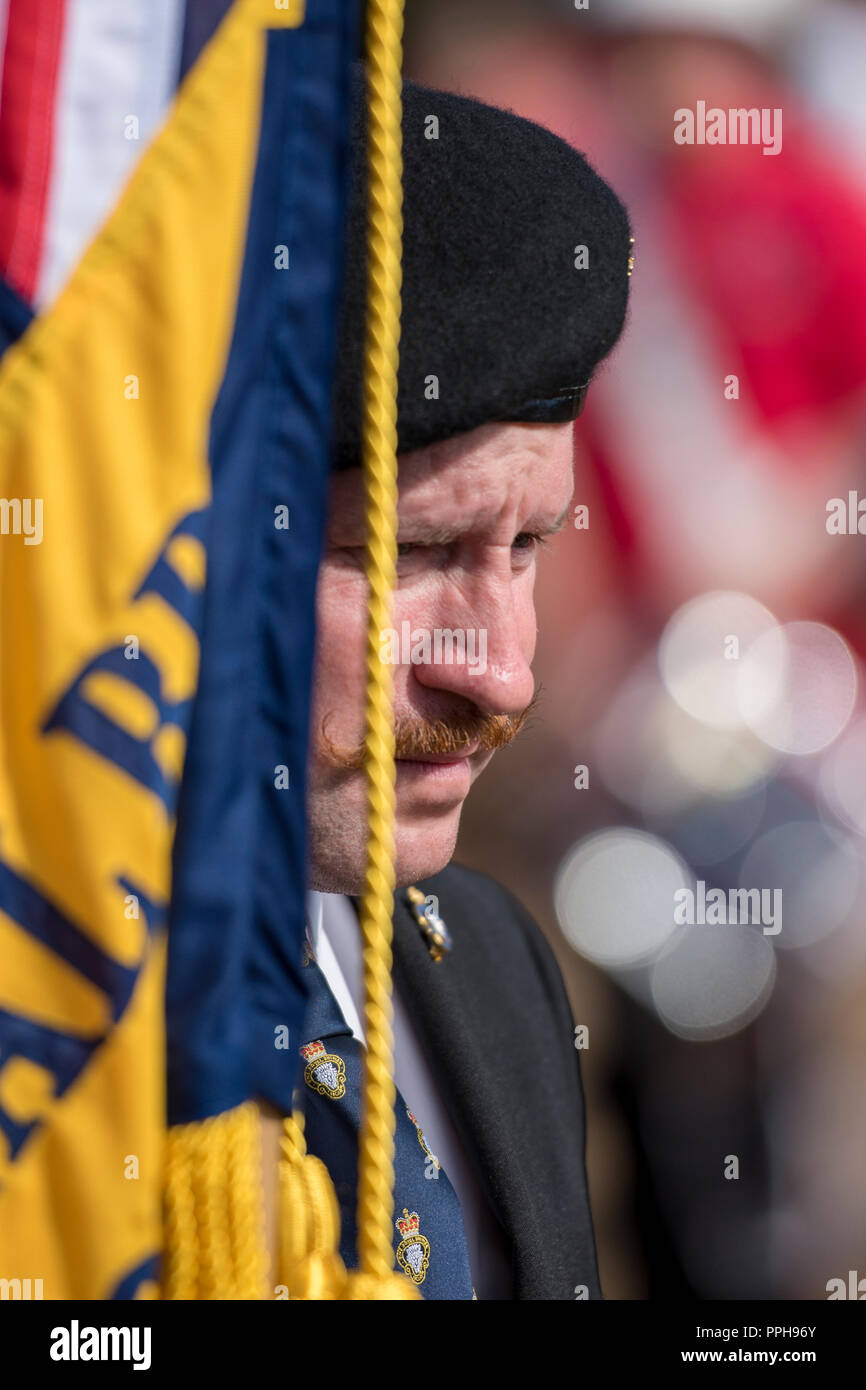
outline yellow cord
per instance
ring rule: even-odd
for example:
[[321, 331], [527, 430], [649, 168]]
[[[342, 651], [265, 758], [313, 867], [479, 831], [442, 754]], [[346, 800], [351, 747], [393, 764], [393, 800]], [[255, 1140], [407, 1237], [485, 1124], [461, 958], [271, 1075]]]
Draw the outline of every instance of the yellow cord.
[[366, 569], [369, 591], [366, 655], [366, 701], [365, 772], [367, 780], [367, 864], [361, 904], [365, 1005], [366, 1056], [359, 1148], [358, 1227], [359, 1275], [349, 1281], [348, 1298], [404, 1297], [413, 1286], [393, 1270], [394, 1086], [391, 994], [395, 781], [391, 668], [380, 659], [380, 632], [389, 625], [391, 593], [395, 583], [397, 507], [397, 383], [401, 292], [402, 184], [401, 77], [403, 0], [368, 0], [366, 37], [368, 209], [367, 236], [367, 315], [365, 348], [363, 461], [367, 536]]
[[310, 1301], [336, 1300], [344, 1296], [347, 1274], [338, 1250], [340, 1226], [339, 1208], [331, 1179], [324, 1164], [306, 1151], [303, 1114], [297, 1111], [284, 1119], [279, 1168], [280, 1237], [279, 1264], [279, 1279], [291, 1299]]

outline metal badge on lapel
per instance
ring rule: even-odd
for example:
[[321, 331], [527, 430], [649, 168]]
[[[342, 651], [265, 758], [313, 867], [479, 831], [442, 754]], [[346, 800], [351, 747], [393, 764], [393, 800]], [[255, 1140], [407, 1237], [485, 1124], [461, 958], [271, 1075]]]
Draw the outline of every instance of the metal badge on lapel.
[[430, 1243], [419, 1231], [419, 1217], [417, 1212], [410, 1213], [404, 1206], [402, 1216], [395, 1223], [403, 1238], [398, 1246], [396, 1254], [399, 1265], [415, 1284], [422, 1283], [426, 1275], [430, 1257]]
[[425, 1137], [415, 1116], [407, 1106], [406, 1112], [409, 1119], [416, 1129], [420, 1145], [429, 1158], [435, 1165], [437, 1169], [441, 1169], [441, 1164], [437, 1156], [432, 1152], [427, 1143]]
[[427, 944], [430, 955], [435, 962], [441, 961], [446, 953], [452, 949], [452, 940], [446, 925], [438, 912], [438, 900], [432, 896], [426, 897], [417, 887], [411, 886], [406, 889], [407, 901]]
[[333, 1099], [341, 1099], [345, 1093], [346, 1070], [344, 1060], [336, 1054], [327, 1053], [322, 1040], [316, 1040], [300, 1048], [301, 1055], [308, 1061], [303, 1075], [306, 1084], [323, 1096]]

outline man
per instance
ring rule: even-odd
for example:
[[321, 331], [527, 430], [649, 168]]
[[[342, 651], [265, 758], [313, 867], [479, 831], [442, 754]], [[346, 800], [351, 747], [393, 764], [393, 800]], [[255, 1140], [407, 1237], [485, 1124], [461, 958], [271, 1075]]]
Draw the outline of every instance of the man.
[[[546, 130], [471, 100], [404, 84], [404, 217], [403, 310], [398, 404], [399, 506], [398, 561], [391, 634], [383, 634], [383, 660], [393, 660], [396, 745], [395, 1079], [397, 1087], [395, 1252], [399, 1263], [428, 1298], [571, 1299], [600, 1296], [585, 1174], [583, 1101], [572, 1014], [556, 962], [539, 928], [503, 887], [449, 862], [455, 849], [462, 802], [495, 751], [515, 738], [533, 701], [534, 580], [539, 551], [569, 517], [573, 480], [573, 427], [590, 375], [620, 334], [625, 313], [630, 242], [627, 218], [617, 199], [580, 156]], [[317, 598], [318, 642], [311, 731], [308, 961], [311, 996], [302, 1051], [307, 1144], [330, 1168], [340, 1202], [343, 1257], [353, 1265], [358, 1059], [363, 1042], [360, 938], [354, 904], [365, 870], [365, 789], [362, 762], [366, 601], [360, 434], [364, 289], [363, 110], [359, 85], [354, 133], [348, 267], [336, 401], [335, 475]]]

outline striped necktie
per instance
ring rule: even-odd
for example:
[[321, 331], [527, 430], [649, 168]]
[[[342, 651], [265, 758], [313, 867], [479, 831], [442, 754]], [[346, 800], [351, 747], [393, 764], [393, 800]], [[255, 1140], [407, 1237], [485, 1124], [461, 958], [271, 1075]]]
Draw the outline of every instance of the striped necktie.
[[[303, 1033], [306, 1040], [300, 1051], [303, 1074], [302, 1094], [307, 1148], [325, 1162], [333, 1180], [341, 1216], [341, 1255], [347, 1268], [357, 1268], [356, 1203], [364, 1046], [352, 1033], [307, 942], [303, 958], [309, 990]], [[417, 1285], [424, 1299], [474, 1300], [460, 1201], [440, 1162], [427, 1145], [422, 1129], [398, 1091], [396, 1095], [394, 1248], [397, 1266]]]

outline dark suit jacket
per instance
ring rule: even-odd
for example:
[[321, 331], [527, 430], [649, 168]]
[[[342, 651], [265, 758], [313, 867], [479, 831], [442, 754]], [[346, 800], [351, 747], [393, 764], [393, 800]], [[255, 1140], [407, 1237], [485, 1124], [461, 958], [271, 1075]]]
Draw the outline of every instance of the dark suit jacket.
[[601, 1297], [586, 1179], [584, 1102], [572, 1013], [557, 962], [541, 930], [518, 901], [494, 880], [453, 864], [439, 874], [416, 885], [426, 894], [435, 894], [454, 946], [439, 963], [434, 961], [402, 890], [398, 890], [394, 924], [394, 980], [414, 1017], [446, 1105], [511, 1249], [516, 1300], [574, 1300], [576, 1286], [586, 1285], [590, 1299]]

